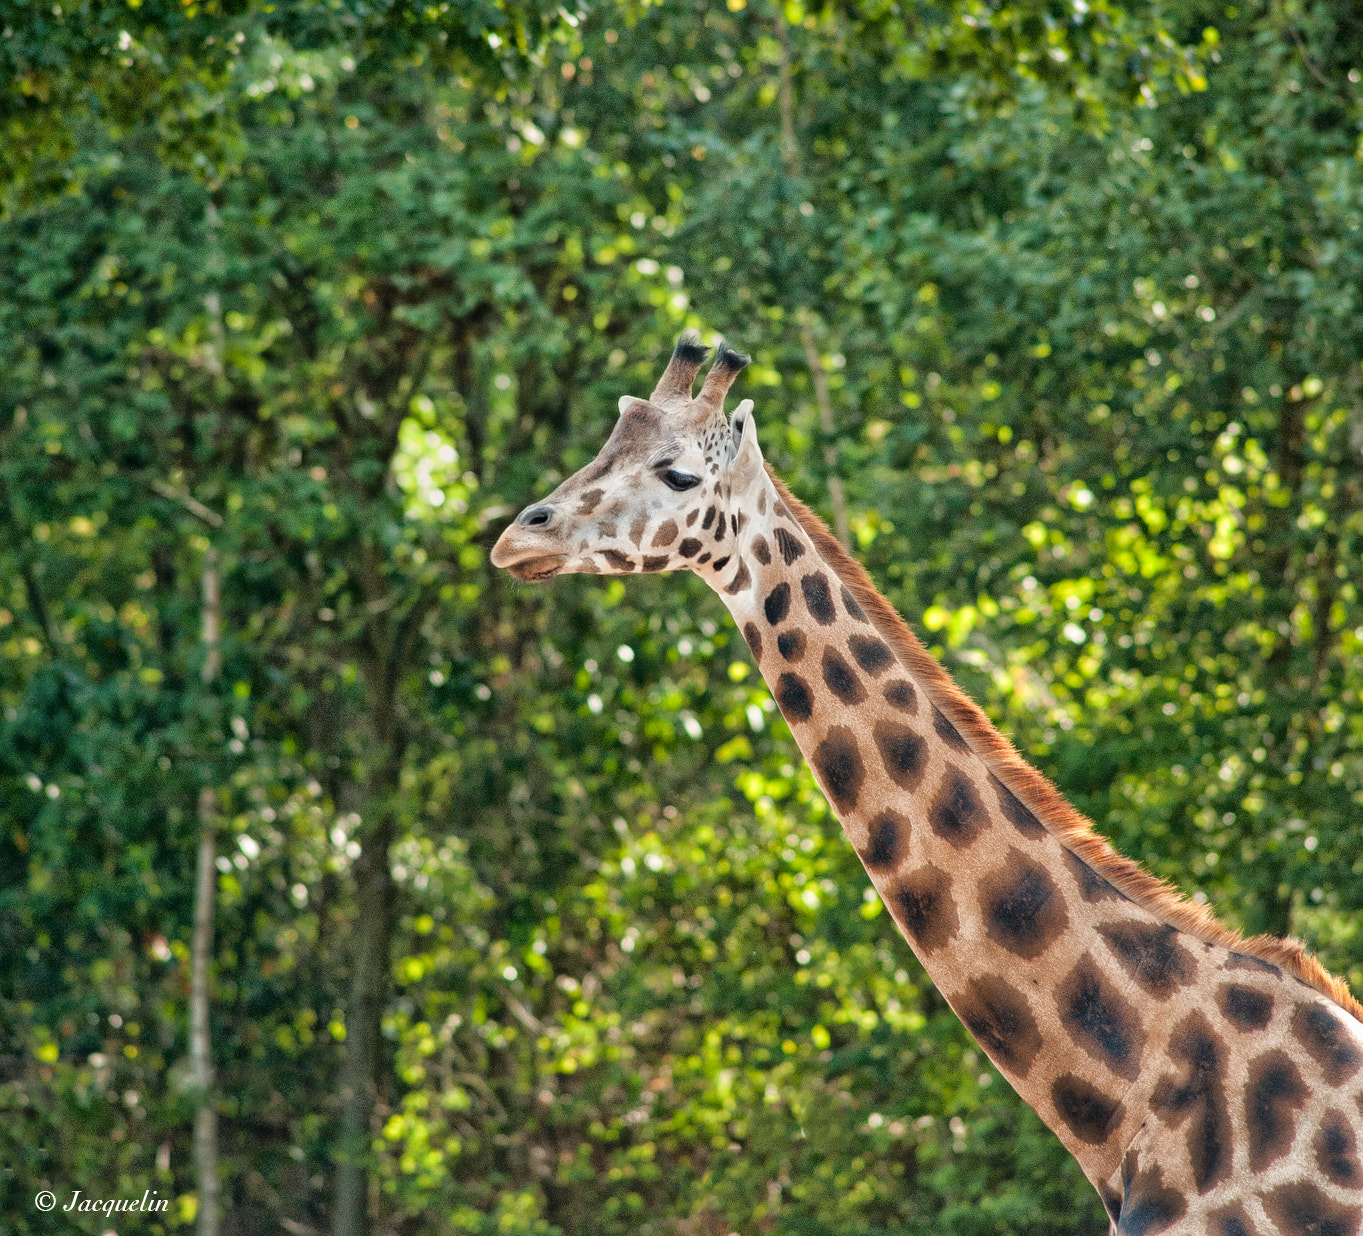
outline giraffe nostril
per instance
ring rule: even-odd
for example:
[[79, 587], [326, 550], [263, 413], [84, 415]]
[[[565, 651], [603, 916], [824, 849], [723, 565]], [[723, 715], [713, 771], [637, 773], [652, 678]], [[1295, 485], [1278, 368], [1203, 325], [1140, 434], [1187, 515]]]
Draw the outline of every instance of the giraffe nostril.
[[523, 527], [534, 528], [544, 528], [553, 520], [553, 510], [547, 506], [539, 506], [530, 509], [523, 513], [518, 521]]

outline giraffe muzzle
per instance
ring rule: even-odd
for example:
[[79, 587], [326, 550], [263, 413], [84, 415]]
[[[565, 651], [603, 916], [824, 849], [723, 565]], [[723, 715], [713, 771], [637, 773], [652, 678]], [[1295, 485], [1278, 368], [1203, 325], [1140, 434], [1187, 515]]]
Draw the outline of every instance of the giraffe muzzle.
[[555, 553], [525, 558], [513, 563], [504, 564], [506, 569], [515, 577], [525, 582], [540, 582], [548, 579], [557, 574], [567, 560], [568, 555], [561, 553]]
[[550, 508], [532, 507], [505, 529], [492, 550], [491, 559], [494, 566], [505, 569], [518, 579], [529, 582], [537, 582], [550, 578], [558, 572], [567, 561], [569, 554], [551, 548], [557, 538], [543, 535], [548, 519], [528, 520], [526, 516], [535, 516]]

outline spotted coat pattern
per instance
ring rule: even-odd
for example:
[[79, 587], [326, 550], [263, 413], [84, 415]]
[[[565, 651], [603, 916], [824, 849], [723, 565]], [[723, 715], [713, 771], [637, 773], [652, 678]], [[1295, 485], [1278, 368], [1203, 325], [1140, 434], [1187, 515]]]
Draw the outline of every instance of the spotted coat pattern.
[[[726, 466], [730, 429], [720, 411], [695, 429], [702, 481], [683, 506], [598, 491], [599, 478], [576, 492], [579, 568], [627, 572], [689, 567], [708, 580], [728, 609], [887, 909], [939, 989], [1001, 1072], [1064, 1142], [1098, 1190], [1118, 1234], [1358, 1234], [1363, 1223], [1363, 1027], [1327, 996], [1266, 962], [1179, 931], [1127, 897], [1065, 846], [998, 777], [909, 671], [851, 595], [764, 472], [737, 487]], [[624, 546], [612, 539], [636, 517], [640, 528]], [[666, 426], [631, 430], [655, 441]]]
[[801, 548], [753, 565], [751, 585], [733, 597], [720, 589], [778, 703], [886, 906], [949, 1002], [1000, 1070], [1065, 1142], [1098, 1188], [1118, 1233], [1358, 1233], [1363, 1215], [1363, 1028], [1327, 998], [1272, 966], [1182, 934], [1124, 896], [1071, 854], [986, 766], [865, 621], [848, 613], [835, 577], [794, 519], [773, 513], [767, 528], [756, 522], [738, 554], [761, 535], [767, 543]]

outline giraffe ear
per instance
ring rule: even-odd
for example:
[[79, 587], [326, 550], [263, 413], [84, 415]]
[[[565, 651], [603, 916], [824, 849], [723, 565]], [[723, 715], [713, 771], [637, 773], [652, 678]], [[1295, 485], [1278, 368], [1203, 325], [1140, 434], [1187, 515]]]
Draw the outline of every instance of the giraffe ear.
[[752, 414], [753, 404], [752, 399], [744, 399], [735, 410], [731, 422], [730, 460], [728, 469], [733, 483], [740, 487], [752, 480], [762, 469], [762, 456], [757, 440], [755, 420]]

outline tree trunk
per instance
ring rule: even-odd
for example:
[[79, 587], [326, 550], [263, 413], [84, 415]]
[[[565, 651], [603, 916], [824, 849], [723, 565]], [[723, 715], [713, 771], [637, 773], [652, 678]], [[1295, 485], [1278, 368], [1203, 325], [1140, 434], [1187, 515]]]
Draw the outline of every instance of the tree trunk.
[[341, 1134], [333, 1219], [333, 1236], [364, 1236], [369, 1231], [367, 1162], [378, 1089], [382, 1012], [386, 1003], [395, 894], [388, 853], [395, 836], [396, 821], [390, 804], [384, 804], [382, 821], [364, 838], [362, 851], [354, 866], [357, 900], [351, 989], [346, 1018], [346, 1048], [341, 1074]]
[[[219, 1236], [218, 1148], [209, 1013], [216, 884], [216, 850], [213, 789], [205, 784], [200, 791], [198, 809], [200, 831], [197, 868], [194, 929], [191, 955], [190, 1052], [196, 1107], [194, 1127], [194, 1157], [198, 1203], [197, 1236]], [[216, 679], [220, 665], [220, 594], [215, 550], [206, 550], [203, 574], [202, 641], [206, 650], [202, 679], [206, 686]]]
[[382, 1067], [381, 1022], [388, 994], [391, 946], [397, 895], [390, 864], [390, 851], [397, 835], [399, 794], [406, 739], [397, 704], [398, 678], [429, 602], [416, 597], [403, 619], [393, 623], [378, 547], [368, 543], [361, 548], [358, 570], [365, 582], [373, 617], [358, 648], [367, 694], [371, 752], [375, 758], [362, 779], [361, 796], [367, 807], [364, 832], [356, 838], [363, 846], [354, 866], [356, 915], [353, 932], [351, 987], [346, 1014], [346, 1049], [340, 1077], [341, 1125], [332, 1227], [333, 1236], [365, 1236], [371, 1225], [369, 1189], [370, 1149]]

